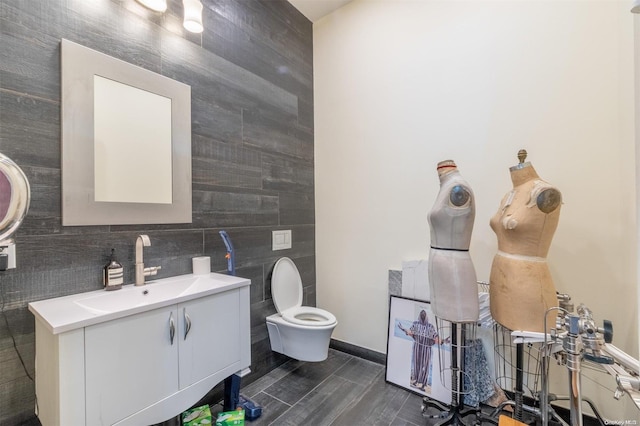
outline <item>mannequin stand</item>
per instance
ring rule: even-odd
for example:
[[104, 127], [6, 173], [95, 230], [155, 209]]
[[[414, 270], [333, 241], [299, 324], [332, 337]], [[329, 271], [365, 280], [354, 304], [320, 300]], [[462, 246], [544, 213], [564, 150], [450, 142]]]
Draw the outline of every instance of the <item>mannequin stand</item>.
[[522, 422], [523, 418], [524, 392], [523, 389], [523, 368], [524, 348], [523, 343], [517, 343], [516, 346], [516, 384], [514, 390], [514, 414], [513, 418]]
[[[495, 368], [497, 376], [497, 384], [503, 389], [513, 393], [513, 399], [503, 402], [491, 412], [491, 417], [498, 417], [508, 405], [512, 410], [509, 416], [514, 419], [527, 424], [536, 424], [537, 419], [542, 420], [552, 418], [559, 424], [568, 426], [555, 411], [550, 404], [550, 399], [546, 391], [545, 383], [548, 373], [548, 363], [546, 357], [549, 356], [546, 343], [512, 343], [511, 331], [496, 323], [494, 330], [495, 351], [494, 358], [496, 363]], [[534, 402], [533, 406], [525, 404], [525, 398], [531, 398]], [[542, 378], [542, 390], [538, 387]]]
[[[427, 397], [423, 397], [423, 412], [431, 407], [442, 411], [438, 416], [432, 416], [431, 418], [443, 419], [433, 425], [436, 426], [443, 426], [448, 425], [461, 426], [478, 425], [482, 422], [489, 422], [496, 425], [499, 423], [494, 419], [481, 413], [480, 408], [472, 407], [465, 407], [464, 402], [464, 397], [465, 393], [464, 389], [465, 359], [465, 344], [467, 333], [467, 323], [460, 323], [460, 338], [461, 344], [458, 340], [458, 323], [451, 322], [451, 406], [447, 407], [439, 402]], [[465, 422], [465, 418], [469, 418], [470, 422]]]

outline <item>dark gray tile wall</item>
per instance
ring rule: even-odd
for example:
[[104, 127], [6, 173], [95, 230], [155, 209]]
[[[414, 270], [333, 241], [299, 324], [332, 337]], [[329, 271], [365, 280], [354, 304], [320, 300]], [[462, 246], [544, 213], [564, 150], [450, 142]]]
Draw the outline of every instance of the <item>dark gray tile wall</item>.
[[[285, 0], [203, 0], [205, 33], [196, 35], [181, 29], [182, 1], [170, 0], [167, 14], [152, 13], [133, 0], [0, 0], [0, 151], [14, 160], [27, 173], [33, 194], [29, 214], [16, 236], [18, 269], [0, 273], [0, 416], [0, 425], [13, 425], [32, 421], [34, 414], [34, 319], [26, 308], [28, 302], [101, 288], [101, 269], [112, 246], [125, 267], [127, 282], [133, 282], [134, 242], [139, 232], [149, 234], [152, 244], [144, 254], [150, 265], [163, 265], [158, 278], [191, 272], [191, 256], [211, 255], [214, 270], [225, 271], [225, 249], [217, 231], [226, 228], [237, 250], [237, 274], [251, 279], [252, 373], [244, 382], [249, 383], [284, 362], [285, 358], [270, 351], [264, 318], [275, 311], [271, 299], [270, 272], [277, 258], [284, 255], [294, 258], [304, 278], [306, 304], [315, 305], [315, 235], [314, 218], [312, 24]], [[61, 226], [60, 39], [65, 38], [192, 86], [193, 224], [67, 227]], [[292, 229], [293, 249], [273, 252], [271, 248], [271, 230]]]

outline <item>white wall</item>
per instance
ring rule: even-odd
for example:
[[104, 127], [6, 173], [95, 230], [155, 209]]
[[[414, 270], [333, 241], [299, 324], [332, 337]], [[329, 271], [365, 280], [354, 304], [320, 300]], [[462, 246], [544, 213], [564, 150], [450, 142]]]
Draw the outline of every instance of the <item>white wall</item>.
[[[542, 178], [558, 186], [564, 198], [560, 222], [548, 259], [557, 289], [590, 306], [598, 320], [611, 319], [615, 327], [615, 345], [638, 357], [638, 322], [636, 286], [636, 197], [634, 130], [633, 18], [627, 1], [500, 1], [356, 0], [314, 24], [314, 58], [317, 288], [317, 305], [334, 313], [340, 321], [333, 338], [385, 353], [388, 309], [387, 269], [399, 269], [402, 261], [427, 257], [429, 241], [427, 216], [439, 188], [435, 167], [439, 160], [454, 159], [475, 193], [477, 212], [471, 250], [479, 279], [487, 280], [497, 241], [488, 224], [503, 195], [511, 188], [508, 168], [517, 163], [516, 152], [523, 147]], [[609, 391], [584, 380], [585, 394], [595, 400], [612, 420], [640, 414], [628, 401], [614, 402]], [[610, 390], [616, 387], [612, 377], [601, 378]]]
[[[634, 62], [635, 86], [635, 135], [636, 157], [636, 223], [640, 223], [640, 134], [640, 14], [634, 15], [634, 32], [635, 36], [634, 47], [635, 58]], [[640, 307], [640, 227], [636, 228], [636, 238], [639, 247], [636, 254], [636, 265], [638, 281], [638, 304]], [[639, 325], [640, 323], [640, 314], [639, 316]]]

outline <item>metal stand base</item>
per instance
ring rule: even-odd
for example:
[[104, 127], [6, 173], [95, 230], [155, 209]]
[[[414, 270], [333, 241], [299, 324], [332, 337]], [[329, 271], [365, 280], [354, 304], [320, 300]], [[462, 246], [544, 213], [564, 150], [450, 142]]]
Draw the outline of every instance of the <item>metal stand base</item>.
[[[435, 416], [431, 416], [431, 418], [442, 419], [432, 426], [443, 426], [447, 425], [462, 426], [470, 426], [481, 425], [482, 422], [487, 422], [498, 425], [498, 421], [483, 414], [479, 408], [473, 407], [465, 407], [463, 400], [464, 395], [463, 382], [463, 376], [465, 369], [465, 342], [467, 331], [467, 324], [460, 324], [460, 336], [458, 336], [458, 323], [451, 322], [451, 365], [452, 405], [448, 407], [439, 402], [427, 397], [423, 398], [422, 412], [426, 412], [430, 408], [435, 408], [440, 410], [440, 414]], [[466, 417], [471, 417], [469, 422], [465, 422]]]
[[[429, 408], [435, 408], [441, 411], [440, 415], [426, 416], [428, 418], [442, 419], [432, 426], [443, 426], [447, 425], [462, 426], [467, 426], [480, 425], [482, 421], [489, 421], [496, 425], [499, 424], [495, 420], [488, 418], [478, 418], [481, 417], [485, 417], [477, 408], [469, 407], [466, 408], [458, 406], [453, 406], [449, 408], [439, 402], [424, 396], [423, 401], [423, 411], [425, 411]], [[465, 422], [464, 419], [470, 416], [474, 416], [473, 417], [471, 422]]]

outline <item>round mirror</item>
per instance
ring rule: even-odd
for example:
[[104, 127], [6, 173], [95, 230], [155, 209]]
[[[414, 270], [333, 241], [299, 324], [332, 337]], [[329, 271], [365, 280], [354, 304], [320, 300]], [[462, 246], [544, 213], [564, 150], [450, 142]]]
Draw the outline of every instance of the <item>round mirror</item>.
[[20, 226], [28, 210], [30, 199], [30, 187], [26, 176], [23, 172], [12, 160], [0, 153], [0, 242], [10, 239], [13, 234]]

